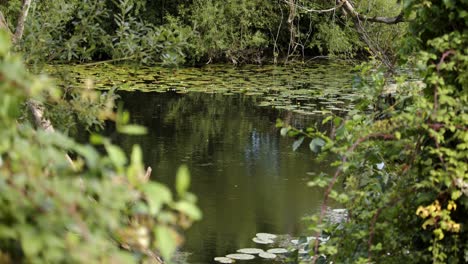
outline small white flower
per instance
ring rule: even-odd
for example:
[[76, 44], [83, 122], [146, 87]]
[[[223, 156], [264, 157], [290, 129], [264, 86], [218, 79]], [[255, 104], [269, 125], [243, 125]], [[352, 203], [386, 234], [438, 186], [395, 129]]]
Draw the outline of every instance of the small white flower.
[[385, 166], [384, 162], [383, 162], [376, 164], [377, 169], [382, 170]]

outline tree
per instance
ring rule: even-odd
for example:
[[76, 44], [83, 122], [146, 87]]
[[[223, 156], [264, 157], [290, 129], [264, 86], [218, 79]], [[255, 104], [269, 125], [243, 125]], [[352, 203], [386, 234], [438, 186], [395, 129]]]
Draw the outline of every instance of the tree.
[[[465, 11], [468, 7], [465, 1], [450, 1], [434, 3], [422, 0], [410, 0], [405, 3], [405, 19], [409, 20], [410, 34], [405, 41], [410, 44], [401, 55], [415, 65], [422, 82], [406, 81], [403, 75], [396, 77], [398, 88], [391, 101], [381, 100], [388, 81], [383, 73], [371, 74], [372, 66], [363, 66], [361, 74], [372, 77], [361, 78], [360, 87], [364, 92], [360, 103], [347, 119], [332, 117], [325, 119], [324, 123], [331, 122], [335, 125], [332, 134], [327, 136], [314, 129], [300, 131], [286, 127], [293, 136], [299, 135], [312, 137], [311, 146], [315, 151], [330, 151], [340, 157], [335, 174], [314, 179], [312, 185], [327, 186], [322, 213], [316, 217], [312, 227], [319, 233], [325, 231], [331, 233], [331, 240], [325, 245], [314, 244], [315, 261], [321, 252], [334, 262], [345, 263], [393, 263], [397, 262], [414, 263], [465, 263], [468, 255], [468, 233], [466, 216], [468, 212], [468, 158], [466, 154], [468, 145], [467, 112], [468, 98], [467, 94], [468, 80], [466, 73], [468, 69], [468, 33], [466, 29], [468, 18]], [[325, 214], [328, 199], [334, 199], [346, 206], [348, 213], [346, 221], [340, 226], [325, 224]], [[342, 181], [344, 189], [343, 194], [336, 191], [333, 186]]]

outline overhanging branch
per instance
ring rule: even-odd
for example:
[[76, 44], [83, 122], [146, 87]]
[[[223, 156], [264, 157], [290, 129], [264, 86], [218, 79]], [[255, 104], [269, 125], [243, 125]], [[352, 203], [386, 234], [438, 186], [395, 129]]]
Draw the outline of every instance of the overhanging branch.
[[[342, 8], [345, 14], [351, 14], [352, 17], [357, 18], [362, 21], [366, 21], [371, 22], [389, 24], [396, 24], [401, 22], [405, 22], [404, 17], [402, 11], [399, 15], [392, 17], [383, 17], [377, 16], [371, 17], [359, 14], [348, 0], [337, 0], [335, 6], [327, 9], [322, 9], [320, 10], [307, 8], [301, 5], [295, 4], [296, 8], [298, 8], [306, 12], [315, 13], [323, 13], [332, 12], [341, 8]], [[290, 2], [283, 0], [283, 2], [290, 4]]]
[[398, 15], [394, 17], [380, 17], [376, 16], [374, 17], [370, 17], [363, 15], [359, 14], [354, 8], [348, 0], [343, 0], [338, 4], [342, 5], [343, 9], [349, 14], [353, 17], [363, 21], [380, 23], [391, 24], [396, 24], [404, 21], [403, 11]]

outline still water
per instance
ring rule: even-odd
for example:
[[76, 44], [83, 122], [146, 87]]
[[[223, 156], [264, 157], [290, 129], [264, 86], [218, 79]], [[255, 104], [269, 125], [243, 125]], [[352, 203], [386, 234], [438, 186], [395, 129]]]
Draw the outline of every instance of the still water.
[[174, 176], [179, 165], [188, 164], [192, 177], [191, 191], [199, 197], [199, 205], [204, 214], [203, 220], [195, 224], [186, 235], [187, 239], [184, 250], [193, 253], [189, 259], [190, 263], [211, 263], [213, 258], [234, 252], [239, 248], [256, 246], [251, 239], [258, 232], [298, 235], [306, 232], [305, 226], [301, 221], [301, 217], [316, 211], [321, 203], [322, 191], [306, 187], [311, 175], [332, 170], [326, 162], [316, 162], [313, 155], [306, 145], [295, 152], [292, 151], [292, 140], [280, 136], [275, 124], [277, 118], [288, 119], [291, 124], [300, 127], [315, 122], [312, 118], [274, 110], [257, 106], [255, 97], [243, 95], [231, 95], [192, 93], [191, 94], [126, 92], [120, 94], [125, 106], [133, 115], [133, 121], [146, 126], [150, 130], [147, 135], [139, 137], [113, 135], [114, 140], [129, 150], [133, 144], [140, 144], [144, 150], [145, 163], [153, 167], [153, 179], [164, 182], [170, 186], [174, 186]]
[[[203, 213], [203, 219], [188, 230], [183, 251], [190, 252], [188, 263], [214, 263], [213, 257], [234, 253], [237, 249], [256, 246], [252, 239], [258, 231], [295, 236], [307, 234], [307, 225], [300, 218], [319, 211], [324, 190], [307, 187], [307, 182], [316, 174], [333, 172], [330, 161], [317, 162], [306, 141], [296, 152], [292, 150], [292, 139], [282, 137], [275, 125], [277, 118], [281, 118], [293, 126], [300, 128], [319, 124], [327, 111], [339, 107], [338, 111], [352, 107], [351, 67], [323, 65], [316, 65], [296, 72], [297, 77], [291, 79], [291, 74], [280, 71], [285, 69], [261, 69], [241, 73], [235, 69], [225, 70], [207, 69], [208, 75], [219, 81], [216, 87], [223, 85], [224, 89], [219, 92], [215, 88], [202, 92], [204, 84], [196, 81], [206, 79], [202, 69], [184, 69], [173, 72], [164, 77], [163, 70], [154, 71], [146, 69], [145, 77], [151, 71], [158, 83], [172, 82], [172, 92], [164, 92], [149, 81], [145, 82], [148, 86], [143, 89], [131, 89], [119, 92], [120, 100], [132, 115], [132, 122], [146, 126], [149, 134], [142, 136], [126, 136], [111, 132], [111, 138], [129, 152], [133, 144], [139, 144], [143, 150], [146, 164], [153, 168], [152, 179], [174, 186], [176, 170], [183, 163], [189, 167], [192, 178], [191, 191], [198, 196], [198, 204]], [[241, 91], [235, 87], [241, 79], [245, 89], [249, 91], [249, 80], [263, 80], [266, 90], [260, 87], [256, 93]], [[308, 108], [318, 109], [320, 105], [324, 111], [307, 114]], [[196, 92], [190, 92], [190, 79]], [[122, 79], [130, 80], [131, 76], [118, 76]], [[261, 87], [258, 82], [251, 85]], [[186, 89], [180, 88], [181, 82]]]

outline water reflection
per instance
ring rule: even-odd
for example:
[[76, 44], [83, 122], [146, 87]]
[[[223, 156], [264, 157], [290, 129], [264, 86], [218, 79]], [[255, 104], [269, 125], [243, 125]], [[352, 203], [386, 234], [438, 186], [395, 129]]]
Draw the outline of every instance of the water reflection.
[[112, 135], [113, 140], [128, 150], [136, 143], [142, 146], [147, 164], [153, 167], [153, 178], [173, 186], [175, 173], [178, 166], [183, 163], [189, 166], [192, 176], [191, 190], [199, 197], [199, 204], [204, 214], [203, 220], [195, 225], [188, 232], [185, 250], [193, 253], [190, 259], [190, 263], [211, 263], [214, 256], [223, 256], [240, 248], [255, 246], [251, 239], [258, 232], [266, 232], [296, 235], [304, 231], [299, 218], [317, 210], [322, 197], [322, 191], [306, 187], [309, 172], [320, 172], [329, 170], [328, 164], [322, 164], [314, 161], [313, 156], [306, 146], [293, 153], [290, 139], [281, 138], [275, 126], [276, 118], [281, 117], [300, 127], [314, 122], [312, 118], [255, 106], [260, 99], [252, 96], [191, 93], [185, 94], [161, 93], [122, 92], [121, 99], [132, 114], [132, 121], [146, 126], [150, 130], [147, 135], [139, 137]]

